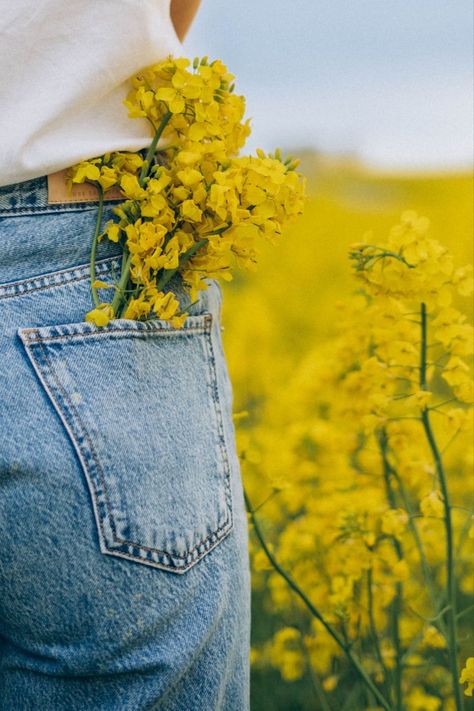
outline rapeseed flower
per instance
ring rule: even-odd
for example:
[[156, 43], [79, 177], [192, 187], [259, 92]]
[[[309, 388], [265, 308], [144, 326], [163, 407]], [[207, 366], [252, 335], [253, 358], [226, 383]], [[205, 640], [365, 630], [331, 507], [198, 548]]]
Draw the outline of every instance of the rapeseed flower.
[[469, 657], [466, 661], [465, 666], [461, 672], [460, 683], [462, 684], [466, 683], [467, 686], [464, 692], [466, 696], [472, 696], [474, 688], [474, 657]]

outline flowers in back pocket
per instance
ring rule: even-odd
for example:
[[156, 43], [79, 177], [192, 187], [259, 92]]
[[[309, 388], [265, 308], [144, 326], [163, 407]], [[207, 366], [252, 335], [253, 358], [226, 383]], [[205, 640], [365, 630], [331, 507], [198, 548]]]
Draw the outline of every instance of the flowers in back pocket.
[[[298, 163], [290, 157], [285, 160], [278, 149], [271, 155], [259, 150], [255, 156], [238, 156], [250, 131], [249, 121], [244, 119], [245, 99], [234, 93], [234, 78], [222, 62], [169, 57], [165, 61], [147, 68], [132, 78], [130, 91], [125, 102], [130, 117], [148, 120], [154, 134], [146, 154], [118, 152], [81, 162], [70, 169], [69, 179], [72, 183], [91, 182], [98, 187], [100, 200], [91, 253], [91, 290], [94, 307], [85, 317], [100, 327], [113, 318], [147, 319], [162, 318], [178, 329], [188, 315], [168, 285], [174, 275], [179, 274], [191, 303], [197, 299], [199, 290], [207, 288], [206, 278], [229, 280], [236, 265], [251, 270], [256, 268], [261, 240], [275, 241], [288, 221], [303, 211], [305, 180], [296, 170]], [[121, 275], [110, 284], [114, 291], [111, 301], [101, 302], [95, 271], [97, 244], [104, 239], [120, 244], [123, 250]], [[115, 218], [102, 227], [103, 194], [114, 185], [120, 188], [125, 200], [114, 208]]]

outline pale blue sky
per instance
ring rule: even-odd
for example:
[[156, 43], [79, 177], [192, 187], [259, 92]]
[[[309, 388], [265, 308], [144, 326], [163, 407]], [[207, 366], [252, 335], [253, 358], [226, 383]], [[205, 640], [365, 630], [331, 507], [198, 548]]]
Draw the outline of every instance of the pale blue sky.
[[202, 0], [201, 10], [185, 44], [186, 53], [222, 58], [237, 77], [237, 89], [247, 97], [249, 115], [253, 116], [253, 136], [248, 145], [251, 149], [258, 145], [264, 148], [313, 146], [326, 151], [354, 152], [371, 164], [389, 168], [454, 168], [471, 164], [473, 134], [472, 43], [473, 11], [472, 0], [286, 0], [241, 0], [237, 3], [221, 0]]

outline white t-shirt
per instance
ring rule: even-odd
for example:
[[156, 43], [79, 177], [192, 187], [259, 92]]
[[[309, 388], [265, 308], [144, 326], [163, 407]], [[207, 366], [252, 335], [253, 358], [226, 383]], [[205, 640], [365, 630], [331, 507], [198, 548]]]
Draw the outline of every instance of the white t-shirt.
[[170, 17], [170, 0], [21, 0], [0, 0], [0, 186], [22, 181], [60, 170], [81, 160], [116, 150], [138, 150], [149, 144], [151, 130], [145, 119], [130, 119], [122, 102], [129, 88], [128, 79], [140, 69], [164, 58], [169, 54], [183, 57], [183, 50]]

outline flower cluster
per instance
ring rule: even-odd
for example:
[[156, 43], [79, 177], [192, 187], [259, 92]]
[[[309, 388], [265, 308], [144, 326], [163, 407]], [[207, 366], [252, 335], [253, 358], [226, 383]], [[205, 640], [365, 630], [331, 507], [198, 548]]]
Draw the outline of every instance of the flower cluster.
[[105, 192], [115, 186], [119, 186], [121, 181], [122, 177], [137, 173], [142, 167], [144, 162], [142, 157], [139, 153], [119, 152], [107, 153], [102, 156], [85, 161], [73, 166], [68, 177], [69, 188], [74, 184], [79, 184], [85, 182], [89, 182], [97, 186], [99, 190]]
[[249, 121], [243, 121], [245, 106], [245, 98], [234, 94], [234, 76], [228, 72], [227, 68], [219, 59], [209, 63], [207, 58], [195, 59], [192, 65], [187, 58], [170, 59], [143, 70], [131, 80], [133, 87], [125, 103], [131, 118], [146, 118], [156, 132], [164, 122], [163, 137], [182, 150], [195, 151], [203, 156], [209, 179], [217, 164], [225, 162], [229, 155], [236, 155], [250, 133]]
[[98, 242], [104, 237], [123, 246], [124, 266], [112, 302], [100, 302], [92, 273], [92, 291], [96, 307], [85, 317], [102, 326], [115, 317], [143, 319], [155, 316], [168, 321], [175, 327], [181, 327], [187, 315], [175, 294], [166, 287], [174, 275], [179, 273], [193, 303], [200, 289], [207, 289], [206, 278], [231, 279], [233, 266], [255, 269], [260, 241], [277, 237], [288, 220], [302, 212], [304, 200], [304, 180], [296, 171], [297, 161], [283, 159], [279, 151], [270, 156], [259, 150], [256, 156], [239, 157], [238, 153], [250, 131], [248, 121], [243, 120], [245, 106], [244, 97], [234, 95], [233, 77], [220, 61], [195, 60], [192, 67], [188, 59], [170, 59], [146, 69], [132, 80], [133, 87], [126, 101], [130, 117], [147, 119], [153, 128], [154, 136], [147, 155], [118, 153], [80, 163], [71, 170], [71, 182], [93, 181], [103, 192], [113, 185], [119, 185], [125, 200], [113, 210], [116, 216], [97, 237]]
[[432, 368], [434, 348], [442, 354], [443, 364], [438, 373], [448, 383], [459, 402], [473, 403], [472, 380], [465, 357], [472, 355], [474, 334], [472, 326], [466, 322], [466, 316], [453, 306], [455, 295], [468, 296], [472, 294], [474, 283], [471, 265], [455, 269], [452, 256], [447, 248], [429, 236], [429, 221], [410, 211], [403, 214], [399, 225], [393, 228], [385, 246], [354, 245], [350, 255], [356, 265], [356, 274], [363, 283], [367, 296], [374, 300], [372, 308], [377, 314], [377, 320], [382, 326], [373, 334], [380, 343], [378, 351], [379, 358], [373, 362], [376, 369], [378, 364], [390, 369], [392, 383], [404, 379], [407, 401], [401, 405], [404, 409], [423, 408], [431, 402], [431, 392], [426, 382], [420, 386], [417, 368], [419, 361], [419, 327], [415, 320], [404, 317], [405, 312], [411, 308], [420, 310], [420, 304], [424, 304], [424, 320], [432, 332], [431, 361], [427, 364], [426, 379], [431, 380], [436, 371]]

